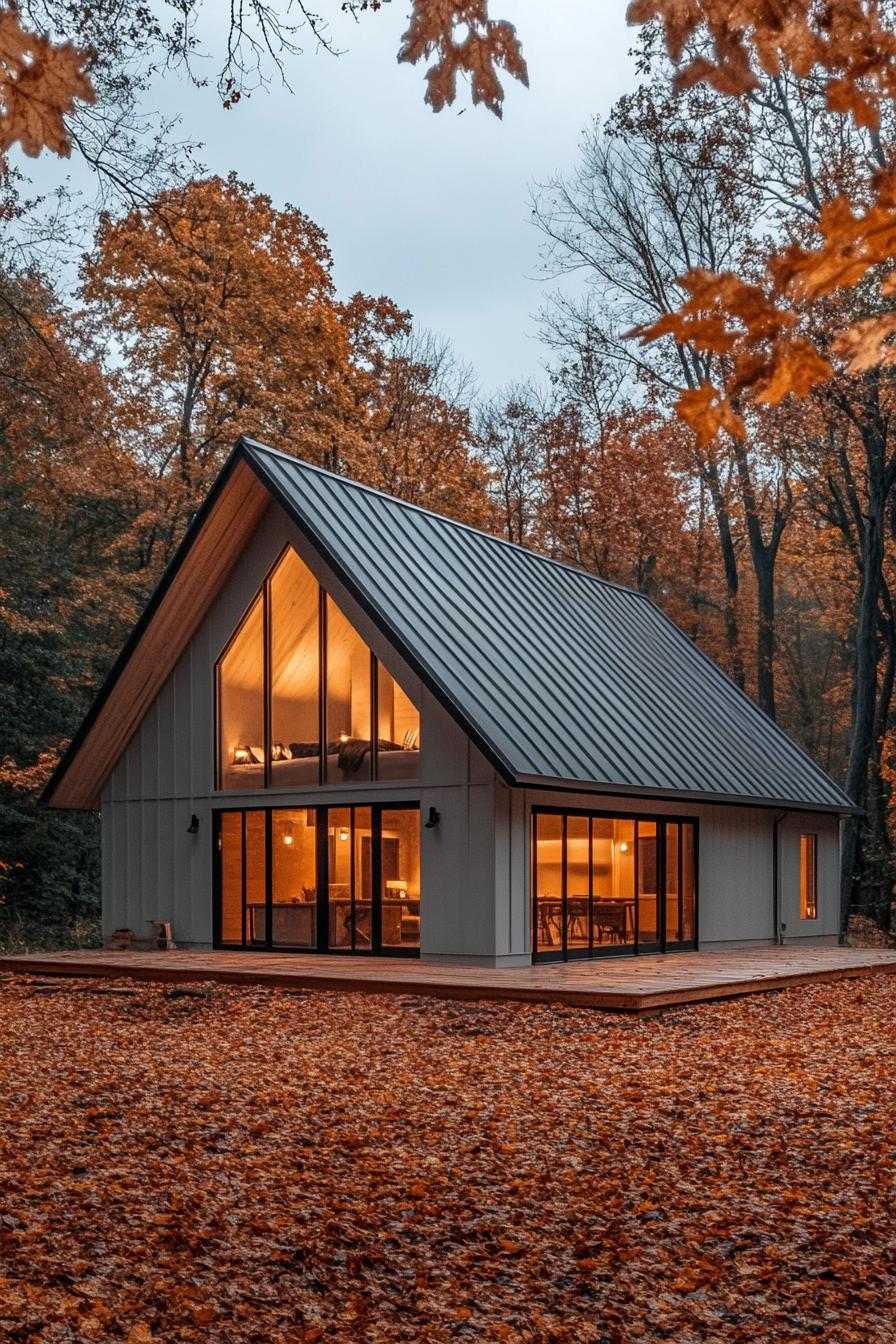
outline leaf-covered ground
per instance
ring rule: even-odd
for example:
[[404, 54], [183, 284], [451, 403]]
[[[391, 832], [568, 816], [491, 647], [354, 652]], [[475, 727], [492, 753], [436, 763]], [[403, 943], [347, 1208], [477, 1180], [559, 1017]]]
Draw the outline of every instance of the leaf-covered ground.
[[896, 977], [880, 977], [759, 996], [638, 1021], [583, 1010], [219, 988], [204, 997], [173, 996], [170, 987], [14, 980], [0, 984], [0, 1339], [14, 1341], [259, 1341], [543, 1341], [630, 1344], [634, 1341], [892, 1344], [896, 1324]]

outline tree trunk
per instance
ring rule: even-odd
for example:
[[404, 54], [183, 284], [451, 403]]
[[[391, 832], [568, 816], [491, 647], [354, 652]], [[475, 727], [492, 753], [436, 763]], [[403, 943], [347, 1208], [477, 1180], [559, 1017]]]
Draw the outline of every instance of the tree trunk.
[[726, 589], [724, 609], [725, 636], [729, 654], [729, 670], [736, 683], [743, 689], [745, 681], [740, 635], [738, 604], [739, 592], [739, 576], [736, 550], [731, 529], [730, 515], [716, 464], [712, 461], [701, 464], [701, 474], [708, 487], [715, 516], [718, 538], [722, 556]]
[[[868, 496], [863, 521], [856, 634], [853, 727], [845, 785], [846, 792], [863, 814], [868, 804], [869, 769], [874, 747], [877, 702], [878, 642], [878, 623], [884, 550], [883, 515], [885, 497], [884, 486], [883, 453], [867, 451], [872, 445], [866, 443], [868, 470]], [[851, 816], [845, 821], [841, 862], [841, 936], [846, 933], [853, 892], [862, 820], [860, 816]]]

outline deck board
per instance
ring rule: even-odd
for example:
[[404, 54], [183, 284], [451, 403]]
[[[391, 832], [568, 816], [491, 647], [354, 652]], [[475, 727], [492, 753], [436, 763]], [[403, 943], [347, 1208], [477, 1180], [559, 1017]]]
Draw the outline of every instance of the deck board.
[[46, 952], [0, 957], [0, 972], [181, 982], [206, 981], [244, 985], [416, 995], [450, 999], [481, 999], [557, 1003], [615, 1011], [650, 1012], [669, 1007], [871, 974], [896, 973], [896, 950], [818, 947], [771, 947], [582, 961], [500, 969], [392, 958], [367, 958], [288, 953], [173, 951], [82, 951]]

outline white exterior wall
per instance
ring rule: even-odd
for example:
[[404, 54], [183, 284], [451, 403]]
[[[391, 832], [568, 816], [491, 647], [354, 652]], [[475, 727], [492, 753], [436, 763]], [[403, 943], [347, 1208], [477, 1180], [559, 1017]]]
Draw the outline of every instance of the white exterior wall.
[[[761, 809], [507, 788], [441, 705], [428, 693], [323, 565], [281, 510], [273, 504], [105, 785], [102, 793], [103, 933], [126, 926], [145, 939], [151, 920], [170, 920], [178, 946], [209, 947], [212, 940], [212, 813], [215, 807], [333, 805], [364, 801], [419, 802], [424, 822], [431, 806], [442, 815], [438, 828], [421, 830], [421, 953], [426, 958], [500, 965], [529, 962], [530, 808], [539, 805], [647, 815], [687, 815], [699, 820], [698, 935], [701, 948], [773, 942], [773, 831], [776, 812]], [[421, 711], [421, 779], [415, 782], [319, 786], [313, 789], [214, 793], [214, 667], [218, 656], [285, 545], [292, 544]], [[829, 814], [787, 813], [779, 827], [780, 921], [785, 941], [836, 941], [838, 925], [839, 822]], [[799, 919], [799, 841], [802, 830], [818, 834], [818, 921]], [[192, 813], [199, 817], [198, 834], [186, 833]]]
[[[705, 949], [774, 943], [774, 825], [781, 813], [759, 808], [636, 799], [617, 796], [509, 789], [496, 785], [496, 922], [499, 948], [505, 956], [518, 957], [531, 948], [529, 896], [530, 877], [529, 844], [532, 808], [538, 806], [654, 816], [672, 815], [693, 818], [698, 822], [698, 946]], [[778, 855], [780, 919], [785, 943], [838, 941], [840, 824], [836, 815], [787, 811], [779, 823]], [[804, 830], [818, 835], [818, 920], [806, 921], [799, 919], [799, 837]]]
[[[440, 827], [421, 831], [421, 954], [492, 961], [495, 957], [493, 772], [479, 752], [392, 649], [322, 563], [280, 508], [272, 504], [247, 548], [102, 790], [103, 932], [107, 936], [117, 928], [132, 928], [141, 941], [149, 935], [149, 920], [170, 921], [178, 946], [211, 947], [212, 938], [213, 811], [215, 807], [335, 805], [372, 801], [419, 803], [424, 821], [432, 805], [441, 813]], [[421, 709], [421, 778], [415, 782], [317, 786], [312, 789], [215, 793], [215, 721], [214, 666], [219, 655], [285, 545], [292, 544], [397, 681]], [[197, 835], [186, 832], [193, 813], [200, 819]]]

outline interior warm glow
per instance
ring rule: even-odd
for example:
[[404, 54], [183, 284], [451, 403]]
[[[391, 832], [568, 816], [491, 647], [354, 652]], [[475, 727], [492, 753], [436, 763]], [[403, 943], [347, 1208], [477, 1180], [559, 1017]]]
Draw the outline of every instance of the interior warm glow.
[[803, 833], [800, 840], [800, 919], [811, 920], [817, 919], [817, 834]]
[[[390, 948], [394, 950], [418, 949], [420, 940], [420, 813], [418, 807], [374, 808], [367, 806], [312, 809], [279, 809], [223, 812], [218, 819], [219, 884], [217, 937], [224, 945], [319, 949], [360, 952]], [[328, 841], [323, 851], [318, 846], [318, 820]], [[265, 867], [270, 853], [270, 873]]]
[[[655, 947], [693, 942], [695, 893], [694, 824], [593, 816], [585, 814], [536, 812], [533, 818], [533, 849], [531, 918], [535, 951], [556, 954], [604, 948]], [[665, 867], [660, 871], [661, 839], [665, 846]]]
[[[332, 598], [326, 597], [326, 638], [320, 618], [321, 589], [311, 572], [292, 549], [286, 551], [218, 664], [219, 788], [251, 790], [266, 786], [304, 788], [324, 782], [349, 784], [373, 779], [408, 780], [419, 776], [420, 711], [389, 673], [372, 656], [371, 651]], [[321, 760], [321, 661], [326, 665], [325, 722], [326, 749]], [[264, 687], [265, 610], [270, 632], [270, 686]], [[269, 745], [265, 747], [265, 695], [269, 695]], [[376, 688], [376, 744], [373, 730], [374, 684]]]
[[221, 787], [226, 788], [240, 788], [240, 772], [263, 774], [264, 729], [263, 650], [263, 600], [258, 596], [219, 663], [218, 693], [219, 697], [219, 725], [221, 752]]

